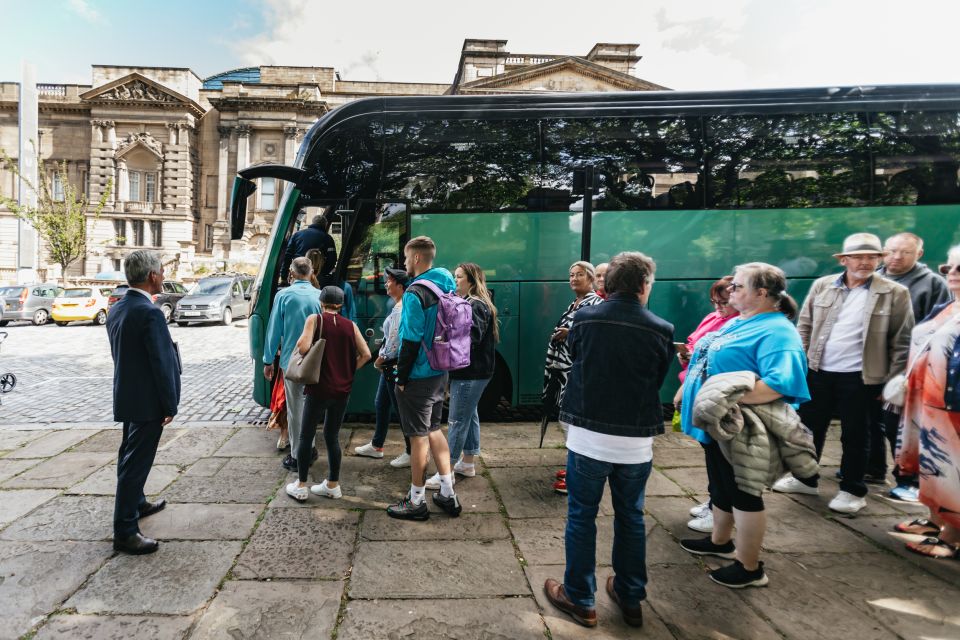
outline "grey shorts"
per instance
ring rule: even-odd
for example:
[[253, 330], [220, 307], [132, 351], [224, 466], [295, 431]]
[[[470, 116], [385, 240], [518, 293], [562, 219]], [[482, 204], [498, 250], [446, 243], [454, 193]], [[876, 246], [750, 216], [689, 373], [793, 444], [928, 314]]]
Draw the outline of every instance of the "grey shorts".
[[437, 376], [426, 378], [409, 380], [402, 391], [396, 387], [396, 399], [401, 422], [402, 431], [407, 437], [427, 436], [429, 433], [440, 429], [443, 403], [447, 380], [447, 373]]

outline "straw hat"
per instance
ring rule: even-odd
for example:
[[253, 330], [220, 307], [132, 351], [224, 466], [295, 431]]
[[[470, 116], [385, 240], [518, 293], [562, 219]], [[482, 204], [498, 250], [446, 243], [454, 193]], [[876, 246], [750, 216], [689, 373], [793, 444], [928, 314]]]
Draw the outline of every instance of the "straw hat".
[[856, 233], [849, 236], [844, 240], [842, 251], [834, 254], [834, 257], [841, 257], [853, 255], [885, 255], [880, 238], [874, 234], [868, 233]]

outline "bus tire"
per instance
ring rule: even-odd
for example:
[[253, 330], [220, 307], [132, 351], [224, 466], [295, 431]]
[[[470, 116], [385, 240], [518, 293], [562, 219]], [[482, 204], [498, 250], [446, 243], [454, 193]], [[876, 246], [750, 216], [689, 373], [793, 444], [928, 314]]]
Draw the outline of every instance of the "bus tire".
[[495, 416], [501, 400], [505, 397], [509, 400], [511, 386], [509, 369], [497, 353], [495, 371], [493, 376], [484, 391], [478, 405], [478, 413], [481, 420], [490, 420]]

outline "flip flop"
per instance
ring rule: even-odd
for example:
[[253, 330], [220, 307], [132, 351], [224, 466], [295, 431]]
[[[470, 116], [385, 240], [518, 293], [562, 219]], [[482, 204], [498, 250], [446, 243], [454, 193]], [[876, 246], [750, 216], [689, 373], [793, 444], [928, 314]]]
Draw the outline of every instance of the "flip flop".
[[908, 522], [902, 522], [895, 525], [894, 530], [901, 533], [926, 536], [938, 536], [941, 531], [939, 527], [928, 520], [923, 518], [918, 518]]
[[924, 556], [935, 559], [956, 559], [960, 558], [960, 549], [951, 544], [934, 537], [929, 537], [920, 542], [910, 542], [905, 545], [909, 550]]

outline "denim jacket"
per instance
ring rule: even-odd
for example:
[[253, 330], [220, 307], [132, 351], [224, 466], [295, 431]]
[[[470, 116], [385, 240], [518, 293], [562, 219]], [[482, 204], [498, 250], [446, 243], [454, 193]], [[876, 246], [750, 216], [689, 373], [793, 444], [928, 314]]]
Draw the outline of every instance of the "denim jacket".
[[573, 362], [561, 404], [560, 421], [602, 434], [633, 437], [650, 437], [664, 433], [664, 419], [658, 393], [673, 359], [672, 343], [674, 327], [645, 308], [634, 295], [614, 294], [603, 304], [583, 308], [578, 311], [567, 338]]

